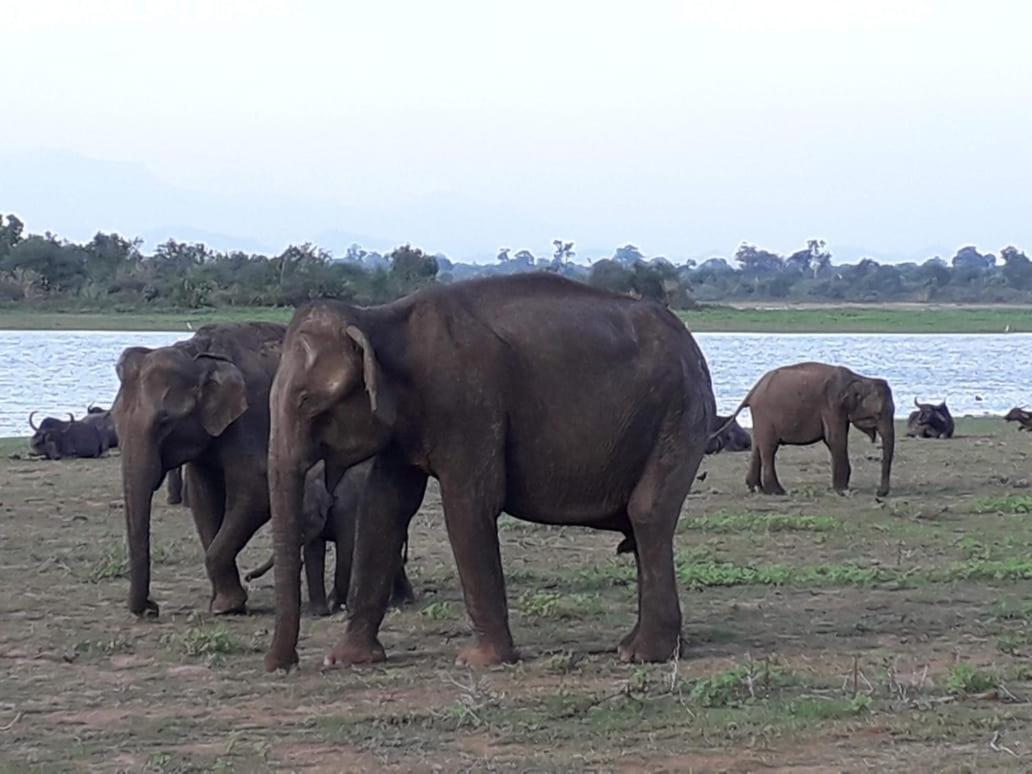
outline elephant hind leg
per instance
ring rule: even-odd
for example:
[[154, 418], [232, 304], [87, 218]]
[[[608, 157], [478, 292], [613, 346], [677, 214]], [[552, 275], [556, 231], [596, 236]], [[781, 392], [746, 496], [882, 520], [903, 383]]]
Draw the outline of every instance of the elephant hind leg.
[[761, 487], [761, 458], [758, 443], [754, 443], [750, 460], [749, 470], [746, 479], [746, 484], [750, 492], [754, 492]]
[[779, 440], [774, 428], [756, 417], [754, 428], [754, 444], [753, 448], [754, 460], [758, 458], [760, 471], [758, 478], [761, 490], [764, 494], [784, 495], [785, 491], [777, 477], [775, 462], [776, 453], [779, 445]]
[[701, 461], [703, 452], [701, 448], [675, 457], [660, 455], [649, 462], [642, 478], [633, 490], [627, 510], [633, 537], [634, 553], [638, 571], [638, 620], [636, 626], [619, 644], [618, 652], [623, 661], [664, 661], [676, 656], [680, 646], [682, 617], [677, 593], [673, 551], [673, 538], [680, 511]]

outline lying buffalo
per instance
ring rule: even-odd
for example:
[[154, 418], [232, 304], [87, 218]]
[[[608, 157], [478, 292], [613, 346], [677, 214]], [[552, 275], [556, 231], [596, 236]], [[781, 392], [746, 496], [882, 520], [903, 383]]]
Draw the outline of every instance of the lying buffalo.
[[1004, 419], [1009, 422], [1014, 421], [1019, 423], [1018, 430], [1032, 431], [1032, 412], [1023, 409], [1019, 407], [1014, 407], [1005, 415]]
[[750, 433], [746, 430], [735, 420], [725, 427], [730, 417], [717, 415], [710, 430], [714, 432], [723, 427], [722, 431], [710, 437], [705, 450], [705, 454], [713, 454], [723, 451], [738, 452], [751, 450], [752, 442]]
[[113, 418], [109, 409], [105, 409], [91, 405], [87, 410], [87, 415], [80, 421], [84, 424], [95, 426], [100, 433], [104, 444], [107, 449], [118, 448], [118, 439]]
[[37, 412], [32, 412], [29, 417], [29, 424], [35, 433], [30, 440], [30, 447], [33, 453], [46, 458], [55, 460], [72, 457], [91, 458], [100, 457], [109, 447], [110, 436], [105, 432], [103, 420], [96, 414], [92, 421], [78, 420], [70, 413], [68, 421], [46, 416], [37, 426], [33, 419]]
[[952, 438], [954, 433], [954, 421], [945, 401], [939, 404], [921, 403], [915, 398], [914, 402], [916, 410], [910, 413], [907, 423], [907, 436], [922, 438]]

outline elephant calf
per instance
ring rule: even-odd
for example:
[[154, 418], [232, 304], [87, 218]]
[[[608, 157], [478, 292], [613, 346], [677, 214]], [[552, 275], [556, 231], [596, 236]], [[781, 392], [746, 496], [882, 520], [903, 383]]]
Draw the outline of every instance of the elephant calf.
[[[312, 468], [306, 478], [301, 517], [301, 533], [303, 549], [303, 562], [308, 589], [310, 610], [313, 615], [324, 616], [341, 608], [346, 602], [349, 589], [354, 546], [355, 526], [359, 502], [367, 483], [372, 467], [372, 461], [367, 461], [347, 470], [331, 494], [326, 490], [324, 466], [321, 462]], [[393, 579], [392, 604], [400, 604], [414, 601], [414, 593], [406, 573], [403, 563]], [[335, 543], [335, 561], [334, 584], [328, 599], [325, 588], [325, 552], [328, 541]], [[274, 566], [274, 558], [270, 557], [265, 563], [245, 575], [245, 580], [250, 581], [262, 576]]]
[[883, 441], [880, 485], [877, 492], [880, 497], [889, 493], [891, 468], [894, 450], [894, 404], [890, 387], [885, 380], [861, 376], [844, 367], [811, 362], [776, 368], [762, 376], [719, 432], [723, 431], [744, 407], [750, 407], [753, 420], [753, 451], [746, 483], [752, 492], [758, 488], [768, 494], [785, 494], [775, 471], [775, 455], [779, 445], [809, 445], [822, 440], [831, 452], [833, 487], [839, 491], [847, 490], [851, 471], [848, 455], [848, 433], [850, 425], [857, 427], [874, 441], [879, 434]]
[[914, 403], [916, 410], [909, 414], [907, 424], [907, 436], [922, 438], [953, 438], [955, 423], [945, 401], [939, 404], [919, 403], [915, 396]]

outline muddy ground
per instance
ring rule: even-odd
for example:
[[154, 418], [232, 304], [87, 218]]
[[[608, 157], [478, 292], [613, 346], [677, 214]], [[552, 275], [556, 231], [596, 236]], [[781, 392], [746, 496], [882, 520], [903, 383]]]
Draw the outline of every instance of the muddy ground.
[[[214, 619], [206, 612], [208, 587], [189, 513], [158, 498], [154, 527], [154, 598], [163, 606], [160, 621], [138, 622], [127, 613], [123, 516], [116, 460], [45, 462], [6, 458], [16, 447], [4, 446], [0, 477], [0, 769], [21, 772], [83, 769], [140, 771], [569, 770], [663, 771], [846, 770], [976, 771], [1032, 769], [1032, 438], [996, 420], [961, 420], [954, 441], [900, 441], [892, 496], [876, 501], [877, 448], [853, 433], [854, 491], [848, 498], [828, 492], [829, 464], [824, 447], [783, 450], [778, 460], [787, 498], [748, 495], [743, 484], [748, 454], [722, 454], [704, 461], [705, 476], [686, 504], [676, 543], [684, 621], [684, 653], [677, 663], [649, 666], [621, 664], [614, 645], [634, 622], [633, 560], [615, 555], [616, 535], [500, 521], [514, 635], [524, 657], [517, 665], [475, 673], [452, 665], [468, 630], [436, 491], [432, 488], [414, 525], [409, 562], [419, 602], [389, 614], [382, 635], [390, 661], [377, 667], [320, 671], [322, 656], [342, 627], [342, 616], [302, 620], [301, 669], [288, 675], [264, 673], [261, 660], [273, 621], [272, 574], [252, 584], [249, 616]], [[241, 557], [243, 568], [257, 566], [270, 551], [267, 527]]]

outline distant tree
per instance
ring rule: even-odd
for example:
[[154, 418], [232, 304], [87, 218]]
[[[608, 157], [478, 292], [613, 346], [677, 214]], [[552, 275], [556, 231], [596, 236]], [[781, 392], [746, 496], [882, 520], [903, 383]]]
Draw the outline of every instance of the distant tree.
[[741, 266], [743, 273], [755, 275], [778, 272], [782, 270], [784, 266], [783, 258], [775, 253], [762, 249], [750, 244], [743, 242], [736, 251], [735, 258]]
[[612, 292], [625, 294], [631, 291], [633, 275], [632, 271], [614, 259], [602, 259], [592, 264], [588, 282], [593, 286]]
[[497, 261], [503, 264], [509, 262], [510, 258], [509, 253], [511, 252], [511, 248], [505, 247], [499, 249], [497, 256]]
[[974, 246], [966, 246], [960, 248], [952, 260], [952, 266], [957, 269], [980, 272], [985, 271], [994, 267], [996, 262], [995, 256], [990, 253], [984, 254], [980, 254]]
[[86, 251], [80, 246], [62, 242], [49, 233], [43, 236], [31, 236], [19, 240], [4, 257], [2, 263], [3, 270], [13, 275], [23, 277], [26, 284], [38, 282], [42, 292], [79, 292], [86, 279]]
[[1020, 290], [1032, 289], [1032, 262], [1024, 253], [1013, 246], [1006, 246], [1001, 251], [1001, 257], [1006, 261], [1001, 271], [1008, 286]]
[[554, 248], [553, 259], [556, 263], [561, 265], [567, 263], [575, 254], [573, 248], [575, 242], [565, 242], [557, 238], [553, 243]]
[[613, 260], [625, 265], [632, 265], [640, 261], [644, 261], [645, 257], [641, 252], [638, 247], [632, 244], [628, 244], [616, 249], [613, 256]]
[[536, 257], [529, 251], [524, 249], [517, 252], [513, 258], [513, 259], [519, 266], [527, 268], [533, 268], [536, 263]]
[[110, 283], [121, 273], [129, 272], [137, 267], [142, 259], [139, 249], [142, 243], [140, 239], [130, 240], [116, 234], [106, 234], [99, 232], [84, 247], [86, 254], [86, 268], [91, 281], [99, 283]]
[[0, 213], [0, 261], [11, 251], [11, 249], [22, 240], [24, 225], [17, 216], [12, 214], [5, 216]]
[[400, 283], [400, 289], [404, 292], [409, 292], [431, 282], [437, 274], [438, 266], [436, 259], [417, 248], [405, 243], [388, 255], [391, 277]]

